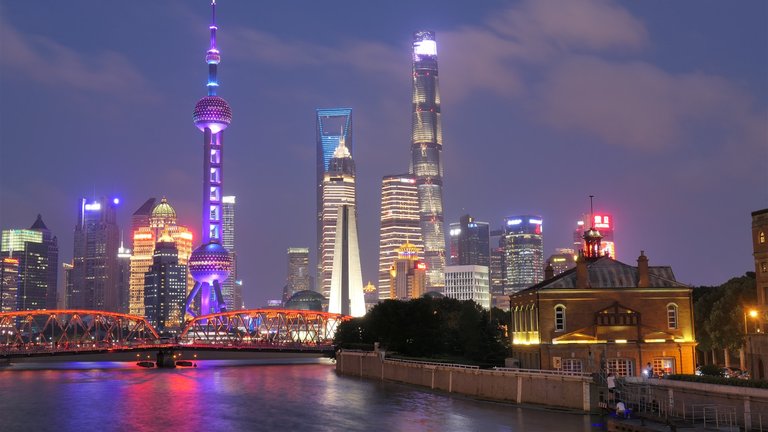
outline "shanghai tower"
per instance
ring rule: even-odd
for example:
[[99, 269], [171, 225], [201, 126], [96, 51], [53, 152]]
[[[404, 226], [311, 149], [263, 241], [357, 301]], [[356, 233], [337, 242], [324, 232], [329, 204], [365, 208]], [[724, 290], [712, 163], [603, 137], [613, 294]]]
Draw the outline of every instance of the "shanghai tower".
[[217, 67], [221, 60], [221, 56], [216, 44], [215, 0], [211, 2], [212, 17], [210, 29], [210, 48], [206, 51], [205, 61], [208, 66], [207, 95], [198, 101], [193, 111], [193, 120], [196, 127], [203, 132], [203, 174], [202, 245], [193, 251], [189, 260], [189, 270], [196, 283], [186, 299], [186, 312], [192, 317], [226, 311], [226, 307], [221, 290], [222, 285], [231, 272], [232, 259], [228, 251], [222, 246], [223, 196], [223, 131], [231, 124], [232, 113], [228, 103], [217, 95], [218, 86]]
[[419, 202], [419, 213], [420, 225], [424, 247], [424, 258], [427, 268], [427, 289], [441, 291], [444, 286], [445, 244], [443, 229], [442, 183], [443, 169], [441, 160], [442, 146], [442, 132], [440, 116], [440, 100], [438, 80], [437, 46], [434, 31], [419, 31], [414, 33], [413, 45], [412, 136], [410, 174], [415, 175]]

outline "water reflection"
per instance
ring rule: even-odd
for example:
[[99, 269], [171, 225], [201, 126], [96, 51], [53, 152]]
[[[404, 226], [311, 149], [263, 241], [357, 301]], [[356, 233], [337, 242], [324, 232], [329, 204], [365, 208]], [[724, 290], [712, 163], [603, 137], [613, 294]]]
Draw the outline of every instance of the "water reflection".
[[0, 369], [0, 412], [2, 416], [2, 430], [98, 430], [153, 431], [171, 429], [181, 431], [213, 429], [222, 430], [293, 430], [334, 431], [588, 431], [593, 430], [589, 416], [578, 415], [475, 400], [393, 383], [385, 383], [335, 375], [330, 363], [306, 364], [256, 365], [239, 362], [198, 362], [199, 367], [170, 370], [143, 369], [129, 363], [75, 363], [35, 366], [38, 370], [21, 370], [16, 366]]

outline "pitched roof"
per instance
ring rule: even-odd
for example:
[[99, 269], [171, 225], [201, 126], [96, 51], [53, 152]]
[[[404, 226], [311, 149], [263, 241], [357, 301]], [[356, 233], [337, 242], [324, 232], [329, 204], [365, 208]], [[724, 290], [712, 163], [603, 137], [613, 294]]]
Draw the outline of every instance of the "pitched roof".
[[[602, 257], [596, 260], [587, 262], [587, 266], [590, 288], [594, 289], [605, 288], [634, 288], [638, 286], [638, 268], [607, 257]], [[649, 266], [649, 287], [689, 287], [676, 280], [670, 266]], [[576, 288], [576, 268], [572, 268], [550, 279], [519, 292], [527, 292], [545, 289]]]
[[36, 220], [30, 228], [31, 230], [35, 230], [39, 231], [48, 230], [47, 226], [44, 223], [40, 214], [38, 214]]

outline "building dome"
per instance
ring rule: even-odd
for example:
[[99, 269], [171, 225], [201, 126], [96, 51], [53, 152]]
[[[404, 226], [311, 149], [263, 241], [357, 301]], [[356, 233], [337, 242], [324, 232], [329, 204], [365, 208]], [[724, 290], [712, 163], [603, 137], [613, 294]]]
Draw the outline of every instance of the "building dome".
[[304, 290], [298, 292], [293, 295], [286, 301], [285, 306], [286, 309], [300, 310], [319, 311], [323, 311], [323, 302], [325, 301], [325, 297], [320, 293], [310, 290]]
[[150, 216], [150, 225], [154, 228], [161, 228], [165, 226], [175, 224], [176, 222], [176, 213], [174, 208], [168, 203], [166, 198], [164, 197], [159, 204], [156, 205], [153, 209]]
[[232, 113], [228, 104], [223, 98], [216, 96], [206, 96], [199, 100], [196, 105], [193, 114], [193, 120], [196, 126], [203, 132], [208, 127], [214, 134], [227, 128], [231, 122], [232, 117]]
[[231, 271], [232, 263], [232, 259], [229, 253], [223, 246], [218, 243], [209, 243], [200, 246], [192, 252], [188, 263], [189, 271], [195, 281], [203, 283], [212, 283], [215, 279], [222, 283], [226, 280]]

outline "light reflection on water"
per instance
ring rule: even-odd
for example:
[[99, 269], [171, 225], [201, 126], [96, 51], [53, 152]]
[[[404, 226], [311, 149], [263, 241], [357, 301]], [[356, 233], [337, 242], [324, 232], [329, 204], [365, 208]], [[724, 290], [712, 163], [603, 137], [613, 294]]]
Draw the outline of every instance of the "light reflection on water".
[[424, 431], [594, 431], [588, 416], [475, 400], [393, 383], [372, 381], [337, 375], [329, 363], [299, 364], [256, 364], [240, 361], [198, 361], [198, 368], [160, 369], [142, 369], [131, 363], [106, 362], [15, 365], [0, 369], [0, 429], [5, 431], [46, 430], [87, 430], [152, 431], [172, 429], [178, 431], [217, 430]]

